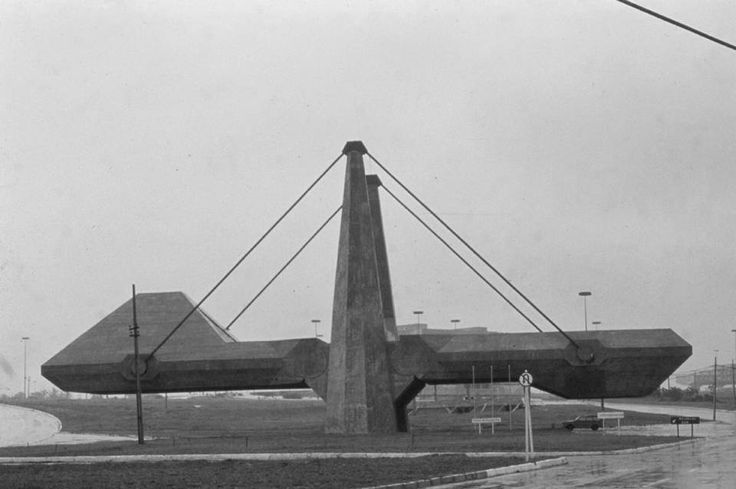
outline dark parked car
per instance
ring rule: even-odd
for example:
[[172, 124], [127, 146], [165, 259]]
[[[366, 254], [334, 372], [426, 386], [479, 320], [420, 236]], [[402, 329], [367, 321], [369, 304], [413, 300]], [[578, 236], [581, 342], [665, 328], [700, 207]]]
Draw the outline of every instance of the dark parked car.
[[571, 431], [576, 428], [589, 428], [594, 431], [598, 430], [601, 425], [601, 420], [595, 415], [583, 415], [575, 418], [571, 420], [567, 420], [562, 422], [562, 426], [567, 429]]

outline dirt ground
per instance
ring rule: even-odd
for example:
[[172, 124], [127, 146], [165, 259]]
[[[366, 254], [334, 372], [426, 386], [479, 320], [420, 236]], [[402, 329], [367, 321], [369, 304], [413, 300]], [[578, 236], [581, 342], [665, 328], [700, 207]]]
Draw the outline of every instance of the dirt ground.
[[497, 458], [469, 458], [461, 455], [423, 457], [412, 459], [340, 459], [274, 462], [232, 461], [220, 462], [183, 462], [26, 466], [2, 466], [2, 489], [61, 489], [96, 488], [117, 489], [144, 488], [197, 488], [201, 487], [225, 489], [246, 488], [272, 489], [281, 488], [308, 489], [348, 489], [422, 479], [436, 476], [477, 471], [523, 462], [519, 459]]

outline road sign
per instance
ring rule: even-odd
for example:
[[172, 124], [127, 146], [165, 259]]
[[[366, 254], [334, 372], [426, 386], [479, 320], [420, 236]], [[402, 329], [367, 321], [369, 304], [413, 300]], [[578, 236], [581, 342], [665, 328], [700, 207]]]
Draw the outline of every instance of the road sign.
[[679, 429], [680, 424], [689, 424], [691, 427], [691, 438], [694, 437], [694, 424], [700, 424], [700, 416], [671, 416], [670, 420], [671, 424], [676, 425], [677, 431], [677, 437], [679, 438], [680, 432], [679, 434]]
[[527, 387], [531, 386], [533, 382], [533, 378], [531, 374], [527, 371], [525, 369], [524, 373], [521, 374], [519, 378], [519, 382], [522, 386]]
[[671, 416], [671, 424], [700, 424], [700, 416]]
[[473, 423], [471, 424], [488, 424], [501, 423], [502, 419], [499, 417], [489, 417], [487, 418], [472, 418], [471, 422]]
[[624, 413], [622, 412], [618, 412], [610, 411], [608, 412], [598, 412], [597, 414], [597, 418], [602, 420], [607, 419], [623, 419], [624, 417]]

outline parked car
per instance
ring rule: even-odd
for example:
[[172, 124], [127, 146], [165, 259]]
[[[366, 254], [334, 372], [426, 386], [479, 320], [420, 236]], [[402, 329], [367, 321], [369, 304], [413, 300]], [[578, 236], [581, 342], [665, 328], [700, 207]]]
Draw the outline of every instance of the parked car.
[[593, 415], [585, 415], [579, 416], [571, 420], [566, 420], [562, 422], [562, 426], [566, 429], [570, 431], [576, 428], [589, 428], [594, 431], [598, 430], [601, 425], [601, 421], [594, 413]]

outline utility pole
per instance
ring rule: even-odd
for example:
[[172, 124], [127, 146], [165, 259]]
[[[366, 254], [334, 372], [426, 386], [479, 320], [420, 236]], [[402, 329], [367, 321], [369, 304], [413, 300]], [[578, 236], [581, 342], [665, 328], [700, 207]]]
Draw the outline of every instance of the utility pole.
[[736, 406], [736, 369], [734, 364], [736, 356], [736, 329], [733, 329], [730, 331], [734, 333], [734, 357], [732, 357], [732, 392], [735, 408]]
[[[509, 421], [508, 426], [509, 431], [513, 430], [512, 429], [512, 410], [510, 402], [509, 402], [507, 406], [508, 406]], [[512, 382], [511, 377], [511, 366], [512, 365], [508, 364], [508, 381], [510, 387]]]
[[736, 370], [734, 364], [734, 359], [732, 359], [732, 366], [731, 364], [732, 370], [732, 393], [735, 407], [736, 405]]
[[476, 394], [475, 373], [475, 367], [473, 364], [472, 369], [472, 388], [473, 394], [472, 392], [473, 402], [473, 416], [475, 419], [476, 415], [476, 411], [477, 407], [476, 400], [477, 394]]
[[24, 363], [23, 388], [24, 398], [27, 399], [29, 392], [28, 386], [27, 367], [27, 341], [30, 340], [30, 337], [25, 336], [21, 338], [24, 345]]
[[138, 445], [144, 445], [144, 438], [142, 412], [142, 397], [140, 380], [139, 359], [139, 344], [138, 346], [139, 328], [137, 323], [136, 302], [136, 293], [135, 286], [133, 283], [132, 288], [133, 325], [129, 327], [130, 335], [133, 339], [134, 343], [134, 373], [136, 380], [136, 397], [137, 423]]

